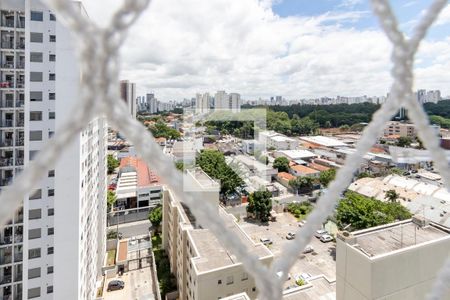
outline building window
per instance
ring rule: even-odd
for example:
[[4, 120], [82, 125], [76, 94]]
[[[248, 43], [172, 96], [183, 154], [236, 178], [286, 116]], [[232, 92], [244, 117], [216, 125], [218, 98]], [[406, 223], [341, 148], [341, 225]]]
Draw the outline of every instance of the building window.
[[42, 121], [42, 112], [40, 111], [30, 111], [30, 121]]
[[50, 228], [48, 228], [47, 236], [48, 235], [54, 235], [54, 228], [52, 227]]
[[42, 195], [42, 191], [43, 190], [39, 189], [37, 190], [36, 190], [30, 194], [29, 199], [32, 200], [41, 199]]
[[55, 170], [49, 170], [48, 173], [48, 177], [54, 177], [55, 175]]
[[43, 43], [43, 33], [34, 32], [30, 32], [30, 42], [35, 43]]
[[28, 272], [28, 279], [31, 279], [36, 278], [41, 276], [41, 269], [39, 268], [32, 268], [34, 269], [29, 269]]
[[32, 21], [43, 21], [43, 12], [35, 11], [31, 11], [30, 16]]
[[49, 54], [49, 61], [53, 61], [52, 62], [56, 61], [56, 55], [54, 54]]
[[49, 35], [49, 42], [56, 42], [56, 35]]
[[49, 18], [50, 21], [56, 21], [56, 16], [52, 13], [50, 13]]
[[233, 281], [233, 276], [228, 276], [227, 279], [227, 285], [233, 284], [234, 280]]
[[53, 293], [53, 286], [48, 286], [47, 289], [47, 294]]
[[49, 112], [49, 119], [55, 119], [55, 112]]
[[42, 131], [30, 131], [30, 141], [42, 141]]
[[37, 258], [41, 257], [41, 248], [32, 248], [34, 249], [29, 249], [28, 254], [28, 258], [31, 259]]
[[49, 266], [48, 268], [47, 266], [47, 274], [52, 274], [54, 271], [54, 267], [53, 266]]
[[41, 228], [37, 228], [35, 229], [30, 229], [28, 233], [29, 240], [36, 239], [41, 237]]
[[48, 196], [51, 197], [49, 196], [54, 196], [55, 192], [54, 194], [54, 189], [48, 189]]
[[54, 254], [54, 247], [48, 247], [47, 250], [47, 254], [49, 255]]
[[49, 93], [49, 100], [55, 100], [56, 96], [56, 94], [54, 93]]
[[42, 101], [43, 95], [43, 93], [39, 91], [31, 91], [30, 94], [30, 101]]
[[53, 216], [54, 214], [54, 208], [49, 208], [48, 211], [48, 216]]
[[32, 209], [30, 210], [29, 211], [29, 220], [41, 219], [41, 209]]
[[49, 76], [49, 80], [51, 81], [55, 81], [56, 76], [55, 75], [54, 73], [50, 73]]
[[43, 73], [41, 72], [30, 72], [30, 81], [33, 82], [42, 82], [43, 80]]
[[54, 131], [49, 131], [48, 136], [50, 138], [52, 138], [54, 134]]
[[41, 52], [30, 52], [30, 62], [43, 62], [43, 53]]
[[40, 287], [38, 287], [34, 288], [28, 289], [28, 299], [32, 299], [35, 298], [40, 297]]

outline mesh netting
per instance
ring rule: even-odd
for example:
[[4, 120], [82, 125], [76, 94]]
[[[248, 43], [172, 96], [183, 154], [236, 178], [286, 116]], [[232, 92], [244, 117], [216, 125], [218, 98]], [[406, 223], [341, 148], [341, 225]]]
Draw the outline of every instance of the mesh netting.
[[[0, 222], [6, 223], [20, 205], [20, 200], [26, 196], [54, 164], [71, 140], [96, 116], [106, 116], [110, 124], [126, 136], [146, 162], [151, 165], [166, 182], [177, 197], [187, 204], [199, 222], [205, 227], [210, 229], [217, 237], [243, 264], [246, 269], [255, 279], [260, 299], [281, 299], [283, 278], [278, 278], [275, 271], [282, 271], [285, 277], [300, 253], [306, 246], [315, 231], [333, 210], [340, 195], [351, 182], [354, 172], [363, 161], [363, 156], [382, 133], [385, 123], [393, 117], [401, 106], [406, 108], [410, 120], [416, 124], [419, 137], [430, 152], [436, 167], [442, 176], [446, 186], [450, 188], [450, 172], [446, 157], [422, 107], [413, 97], [413, 63], [416, 52], [428, 29], [436, 19], [439, 13], [447, 4], [447, 0], [435, 0], [426, 12], [415, 29], [414, 34], [408, 38], [398, 29], [397, 21], [387, 0], [372, 0], [373, 11], [378, 18], [382, 28], [393, 45], [392, 56], [392, 76], [394, 80], [387, 101], [373, 116], [373, 120], [365, 129], [356, 147], [355, 153], [348, 157], [346, 164], [337, 172], [336, 180], [330, 184], [328, 190], [320, 198], [315, 209], [308, 218], [308, 222], [297, 232], [295, 240], [283, 249], [283, 253], [272, 265], [269, 270], [259, 262], [257, 257], [248, 254], [243, 243], [229, 232], [221, 219], [216, 217], [218, 211], [206, 202], [196, 206], [193, 196], [183, 190], [182, 173], [176, 170], [172, 161], [163, 153], [146, 128], [128, 114], [125, 104], [119, 97], [119, 50], [129, 30], [141, 12], [147, 8], [150, 0], [126, 0], [121, 8], [113, 15], [110, 25], [104, 29], [99, 27], [78, 12], [69, 0], [45, 0], [46, 4], [58, 14], [59, 20], [72, 31], [81, 68], [82, 75], [80, 104], [74, 109], [72, 115], [58, 131], [54, 137], [39, 153], [34, 161], [24, 169], [9, 188], [4, 190], [0, 196], [2, 207], [0, 211]], [[429, 295], [429, 299], [440, 299], [444, 297], [450, 278], [450, 258], [439, 273], [433, 288]]]

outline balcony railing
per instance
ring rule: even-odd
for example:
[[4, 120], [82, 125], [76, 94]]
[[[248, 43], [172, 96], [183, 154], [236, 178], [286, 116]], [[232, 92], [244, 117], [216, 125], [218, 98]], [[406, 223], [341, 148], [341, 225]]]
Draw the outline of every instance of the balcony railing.
[[16, 160], [16, 166], [20, 166], [24, 165], [24, 159], [23, 158], [19, 158], [17, 159]]
[[14, 257], [14, 262], [21, 262], [23, 259], [23, 254], [21, 253], [19, 254], [15, 254]]
[[16, 141], [16, 146], [24, 146], [24, 140], [25, 139], [21, 138], [17, 140]]
[[2, 141], [0, 141], [0, 147], [12, 147], [13, 145], [13, 140], [11, 139], [6, 139]]
[[8, 284], [12, 282], [12, 275], [5, 275], [2, 277], [0, 277], [0, 284]]
[[14, 280], [14, 282], [18, 282], [23, 280], [23, 273], [21, 272], [17, 273], [16, 274]]
[[12, 255], [9, 254], [9, 255], [0, 256], [0, 265], [9, 264], [12, 262]]
[[17, 120], [16, 122], [16, 126], [19, 127], [23, 127], [24, 125], [24, 120]]
[[5, 41], [1, 43], [1, 48], [6, 49], [13, 49], [14, 47], [14, 43], [12, 42]]
[[16, 107], [20, 107], [18, 108], [24, 107], [24, 100], [18, 100], [20, 101], [16, 101]]
[[4, 121], [0, 121], [0, 127], [13, 127], [13, 120], [2, 120]]
[[14, 27], [14, 19], [8, 19], [4, 20], [1, 24], [1, 26], [6, 27]]
[[23, 235], [21, 234], [16, 234], [14, 238], [14, 242], [16, 243], [20, 243], [23, 242]]
[[13, 108], [14, 106], [14, 101], [12, 100], [3, 100], [5, 101], [0, 102], [1, 103], [1, 107], [4, 108]]
[[0, 245], [7, 245], [11, 244], [13, 240], [12, 235], [7, 235], [3, 237], [0, 237]]
[[23, 42], [20, 42], [16, 43], [16, 49], [25, 49], [25, 43]]
[[11, 62], [7, 61], [9, 62], [5, 62], [1, 64], [1, 68], [13, 69], [14, 67], [14, 62]]
[[24, 81], [19, 81], [19, 79], [16, 83], [16, 88], [24, 88], [24, 83], [25, 85]]
[[0, 88], [13, 88], [14, 86], [14, 82], [12, 81], [0, 81]]
[[25, 62], [17, 62], [16, 67], [18, 69], [24, 69], [25, 67]]

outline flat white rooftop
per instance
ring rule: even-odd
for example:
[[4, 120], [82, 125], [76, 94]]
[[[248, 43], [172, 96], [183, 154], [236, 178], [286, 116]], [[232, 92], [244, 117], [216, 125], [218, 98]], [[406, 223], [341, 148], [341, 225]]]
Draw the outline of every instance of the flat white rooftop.
[[311, 143], [327, 147], [342, 147], [347, 146], [346, 144], [339, 140], [335, 138], [322, 136], [307, 136], [303, 137], [300, 137], [300, 139], [308, 142]]
[[278, 153], [292, 160], [305, 159], [315, 157], [317, 157], [317, 155], [310, 151], [306, 150], [300, 150], [302, 149], [298, 150], [283, 150], [275, 152]]

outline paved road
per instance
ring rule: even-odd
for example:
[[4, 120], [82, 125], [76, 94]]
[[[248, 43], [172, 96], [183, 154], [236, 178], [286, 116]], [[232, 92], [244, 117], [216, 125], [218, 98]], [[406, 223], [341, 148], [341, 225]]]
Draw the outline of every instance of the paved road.
[[[129, 238], [135, 236], [143, 235], [148, 234], [151, 223], [147, 220], [143, 221], [124, 224], [119, 225], [119, 232], [121, 232], [123, 236], [123, 238]], [[107, 230], [114, 230], [114, 231], [118, 228], [115, 226], [111, 226], [107, 228], [109, 229]]]

